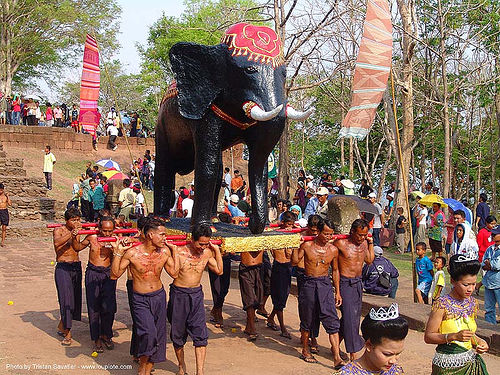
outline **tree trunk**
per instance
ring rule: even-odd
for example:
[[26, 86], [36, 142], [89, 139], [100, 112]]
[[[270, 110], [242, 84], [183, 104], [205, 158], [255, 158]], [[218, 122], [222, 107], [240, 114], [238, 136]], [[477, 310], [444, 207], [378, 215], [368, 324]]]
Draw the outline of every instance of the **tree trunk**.
[[[413, 143], [414, 139], [413, 104], [413, 73], [412, 60], [415, 44], [416, 30], [417, 26], [414, 23], [415, 18], [411, 16], [415, 14], [414, 1], [397, 0], [398, 7], [401, 17], [403, 30], [402, 43], [402, 52], [403, 56], [402, 63], [402, 79], [403, 87], [401, 91], [402, 97], [403, 120], [400, 138], [401, 157], [399, 161], [398, 176], [397, 180], [400, 181], [400, 189], [403, 194], [397, 194], [395, 198], [395, 207], [400, 206], [407, 207], [406, 211], [408, 214], [407, 199], [405, 195], [408, 191], [408, 187], [407, 174], [409, 170]], [[416, 273], [414, 268], [413, 273], [413, 291], [416, 287]], [[412, 246], [412, 262], [414, 266], [415, 254]], [[414, 302], [417, 298], [414, 294]]]
[[[290, 163], [289, 150], [289, 121], [286, 119], [285, 127], [279, 142], [279, 159], [278, 182], [279, 185], [278, 190], [278, 197], [282, 199], [287, 199], [287, 186], [289, 178], [289, 167]], [[277, 34], [281, 39], [283, 45], [285, 41], [285, 25], [281, 23], [284, 18], [284, 5], [283, 0], [274, 0], [274, 12], [275, 30]]]
[[497, 212], [496, 199], [496, 187], [497, 183], [496, 174], [496, 170], [497, 154], [494, 150], [494, 137], [495, 131], [493, 127], [493, 123], [490, 117], [490, 127], [489, 131], [491, 135], [490, 142], [490, 149], [491, 177], [491, 181], [492, 201], [491, 199], [492, 212]]
[[345, 150], [345, 146], [344, 142], [345, 140], [346, 139], [342, 138], [340, 140], [341, 161], [341, 170], [342, 168], [342, 171], [345, 166], [345, 156], [344, 154]]
[[349, 140], [349, 178], [352, 179], [353, 179], [354, 171], [354, 141], [352, 137], [350, 137]]
[[[497, 125], [497, 132], [496, 137], [492, 137], [491, 144], [491, 148], [498, 151], [500, 147], [500, 58], [498, 54], [495, 60], [496, 74], [497, 78], [495, 84], [496, 82], [495, 101], [495, 110]], [[497, 193], [496, 195], [497, 188], [496, 167], [498, 159], [499, 159], [498, 152], [492, 152], [491, 155], [492, 161], [491, 165], [492, 171], [492, 203], [493, 211], [496, 211], [498, 209], [497, 202]], [[494, 139], [496, 139], [496, 145], [494, 145]], [[490, 134], [494, 135], [494, 131]]]
[[448, 198], [450, 190], [450, 177], [451, 143], [448, 102], [448, 88], [446, 66], [447, 59], [445, 41], [447, 36], [445, 30], [445, 21], [442, 9], [441, 0], [438, 0], [439, 25], [440, 29], [440, 49], [441, 69], [443, 90], [442, 94], [443, 112], [443, 118], [442, 118], [444, 133], [444, 157], [443, 180], [443, 187], [442, 191], [443, 197]]
[[426, 178], [425, 174], [426, 168], [425, 161], [426, 163], [426, 143], [424, 139], [421, 143], [422, 147], [422, 155], [420, 161], [420, 175], [421, 183], [420, 190], [423, 192], [425, 188], [425, 182]]

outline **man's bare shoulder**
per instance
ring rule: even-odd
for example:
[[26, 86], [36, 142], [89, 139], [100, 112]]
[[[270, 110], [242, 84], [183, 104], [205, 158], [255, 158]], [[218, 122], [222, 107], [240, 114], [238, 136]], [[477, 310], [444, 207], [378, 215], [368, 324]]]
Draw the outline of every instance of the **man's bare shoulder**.
[[333, 244], [338, 248], [340, 249], [340, 248], [345, 246], [347, 244], [348, 240], [347, 238], [343, 238], [335, 240]]
[[338, 252], [339, 250], [335, 243], [333, 242], [328, 242], [326, 246], [327, 249], [333, 252]]
[[315, 241], [305, 241], [301, 244], [300, 248], [302, 248], [304, 250], [309, 249], [313, 246], [314, 242]]
[[60, 226], [62, 227], [58, 227], [53, 230], [53, 235], [54, 237], [62, 235], [69, 232], [69, 230], [64, 226]]

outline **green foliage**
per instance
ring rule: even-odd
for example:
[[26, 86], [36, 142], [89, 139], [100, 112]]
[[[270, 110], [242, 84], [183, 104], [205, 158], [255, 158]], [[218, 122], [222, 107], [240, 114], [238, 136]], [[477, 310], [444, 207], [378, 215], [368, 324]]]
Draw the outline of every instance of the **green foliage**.
[[117, 45], [116, 38], [116, 33], [118, 29], [118, 21], [121, 11], [115, 0], [4, 0], [1, 5], [2, 21], [0, 28], [3, 41], [0, 46], [0, 55], [3, 61], [0, 67], [0, 76], [1, 90], [10, 91], [10, 80], [12, 79], [19, 84], [40, 76], [53, 76], [62, 66], [74, 66], [80, 63], [83, 44], [87, 33], [95, 34], [104, 52]]

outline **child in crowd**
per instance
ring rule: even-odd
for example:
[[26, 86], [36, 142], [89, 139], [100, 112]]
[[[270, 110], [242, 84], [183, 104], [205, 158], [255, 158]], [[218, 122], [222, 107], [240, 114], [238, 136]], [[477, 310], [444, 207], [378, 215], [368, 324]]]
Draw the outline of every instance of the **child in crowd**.
[[403, 368], [396, 363], [404, 347], [404, 340], [408, 333], [408, 323], [404, 318], [399, 316], [399, 309], [397, 304], [392, 304], [389, 308], [382, 307], [378, 309], [372, 308], [370, 312], [364, 319], [361, 325], [362, 336], [365, 340], [365, 350], [362, 356], [358, 359], [345, 365], [340, 371], [338, 375], [370, 375], [374, 374], [383, 375], [399, 375], [404, 374]]
[[396, 228], [396, 233], [397, 251], [396, 253], [400, 254], [404, 252], [405, 246], [405, 236], [407, 221], [405, 217], [403, 215], [404, 212], [403, 207], [399, 206], [401, 207], [397, 207], [398, 219], [397, 217]]
[[418, 299], [418, 303], [424, 304], [428, 304], [428, 295], [431, 285], [433, 278], [433, 266], [432, 262], [426, 255], [426, 245], [423, 241], [416, 244], [416, 252], [418, 257], [416, 260], [416, 270], [418, 277], [418, 285], [415, 291]]
[[434, 264], [436, 269], [428, 296], [428, 300], [433, 302], [438, 299], [442, 295], [445, 285], [445, 274], [443, 269], [446, 265], [446, 258], [442, 256], [435, 257]]

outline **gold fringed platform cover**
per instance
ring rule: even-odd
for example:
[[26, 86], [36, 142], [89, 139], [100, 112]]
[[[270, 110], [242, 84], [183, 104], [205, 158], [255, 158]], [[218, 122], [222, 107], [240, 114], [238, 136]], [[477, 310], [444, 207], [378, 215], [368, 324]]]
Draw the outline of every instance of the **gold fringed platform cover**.
[[[283, 249], [297, 248], [300, 246], [301, 234], [270, 231], [266, 231], [261, 234], [252, 234], [248, 228], [232, 224], [218, 222], [212, 224], [216, 231], [212, 235], [212, 239], [218, 239], [222, 240], [221, 251], [228, 253], [232, 253], [254, 251]], [[190, 219], [173, 218], [166, 223], [167, 235], [173, 235], [186, 234], [188, 239], [191, 239], [190, 226]]]

